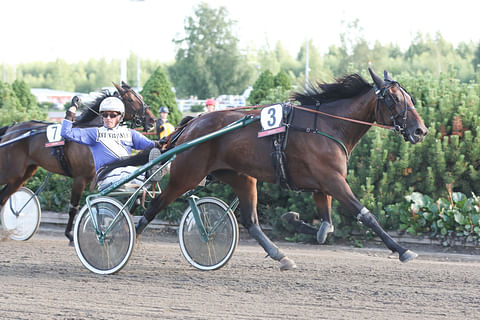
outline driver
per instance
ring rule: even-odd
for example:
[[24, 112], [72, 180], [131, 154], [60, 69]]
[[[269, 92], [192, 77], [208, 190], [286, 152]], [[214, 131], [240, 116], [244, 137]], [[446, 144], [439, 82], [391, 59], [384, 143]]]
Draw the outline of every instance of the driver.
[[[155, 147], [155, 143], [136, 131], [120, 124], [124, 117], [125, 109], [123, 102], [118, 97], [108, 97], [103, 100], [98, 108], [103, 120], [103, 126], [99, 127], [83, 128], [73, 128], [72, 123], [77, 107], [78, 97], [73, 97], [71, 106], [68, 110], [65, 118], [62, 123], [61, 136], [67, 139], [81, 144], [88, 145], [92, 153], [97, 173], [101, 167], [123, 157], [131, 156], [131, 149], [142, 150]], [[132, 166], [113, 169], [103, 180], [97, 182], [100, 190], [105, 188], [112, 183], [129, 175], [138, 168]], [[137, 178], [130, 182], [139, 185], [143, 182]]]

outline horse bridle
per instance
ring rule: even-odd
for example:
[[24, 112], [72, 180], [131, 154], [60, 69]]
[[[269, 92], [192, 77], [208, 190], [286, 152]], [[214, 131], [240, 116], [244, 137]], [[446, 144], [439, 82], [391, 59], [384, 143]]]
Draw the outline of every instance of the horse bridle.
[[[388, 110], [390, 114], [390, 118], [394, 124], [392, 126], [394, 131], [400, 134], [404, 137], [405, 141], [408, 141], [407, 124], [407, 114], [409, 110], [415, 110], [414, 104], [415, 104], [414, 98], [409, 94], [406, 91], [399, 83], [395, 81], [385, 80], [385, 85], [380, 89], [374, 85], [374, 91], [377, 98], [376, 114], [380, 114], [383, 124], [386, 123], [383, 117], [383, 113], [379, 113], [380, 101], [383, 101]], [[395, 95], [391, 93], [389, 89], [395, 86], [400, 87], [404, 100], [404, 108], [402, 112], [398, 112], [395, 110], [395, 106], [400, 103], [399, 99]], [[410, 98], [414, 106], [408, 106], [406, 97], [407, 93]]]
[[133, 125], [137, 127], [142, 126], [146, 129], [146, 110], [150, 108], [143, 100], [134, 90], [130, 88], [130, 89], [127, 90], [127, 92], [131, 92], [142, 104], [142, 112], [140, 116], [137, 112], [134, 112], [131, 120], [133, 124]]

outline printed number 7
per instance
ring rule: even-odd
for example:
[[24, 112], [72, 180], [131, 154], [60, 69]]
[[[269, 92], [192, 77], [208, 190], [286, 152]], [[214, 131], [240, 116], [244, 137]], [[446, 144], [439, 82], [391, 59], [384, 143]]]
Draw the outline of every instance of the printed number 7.
[[53, 137], [55, 141], [58, 137], [57, 136], [58, 127], [56, 126], [52, 128], [54, 129], [54, 132]]

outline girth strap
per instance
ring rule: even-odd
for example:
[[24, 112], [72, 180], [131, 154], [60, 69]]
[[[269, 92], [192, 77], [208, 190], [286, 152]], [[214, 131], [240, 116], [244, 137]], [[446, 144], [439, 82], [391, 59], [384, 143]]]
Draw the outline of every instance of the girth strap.
[[283, 116], [284, 122], [287, 126], [285, 132], [273, 135], [272, 140], [273, 152], [271, 153], [272, 163], [275, 172], [276, 178], [276, 183], [282, 187], [291, 190], [299, 190], [296, 186], [292, 181], [289, 174], [286, 157], [284, 150], [285, 150], [288, 138], [288, 124], [292, 122], [294, 110], [290, 105], [282, 105], [283, 109]]
[[297, 190], [296, 186], [293, 183], [290, 178], [287, 166], [287, 162], [285, 153], [282, 147], [284, 145], [283, 142], [286, 141], [284, 134], [280, 134], [273, 136], [272, 140], [273, 144], [273, 151], [271, 154], [273, 167], [274, 167], [276, 178], [276, 183], [282, 187], [291, 190]]
[[70, 167], [66, 158], [65, 155], [64, 145], [62, 145], [53, 147], [51, 152], [56, 158], [65, 174], [70, 177], [72, 177], [72, 173], [71, 172]]
[[297, 126], [291, 124], [290, 123], [289, 128], [299, 131], [307, 133], [312, 133], [319, 134], [331, 139], [340, 145], [343, 149], [346, 155], [347, 159], [348, 162], [350, 155], [344, 143], [338, 139], [323, 132], [315, 128], [316, 129], [309, 128], [305, 128]]

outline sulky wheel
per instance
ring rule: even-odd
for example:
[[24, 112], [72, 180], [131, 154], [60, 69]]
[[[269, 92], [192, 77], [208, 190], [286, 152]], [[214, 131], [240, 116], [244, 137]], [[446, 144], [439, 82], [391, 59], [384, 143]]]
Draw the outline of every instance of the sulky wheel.
[[2, 208], [1, 213], [1, 218], [3, 227], [8, 232], [10, 239], [24, 241], [30, 239], [35, 234], [39, 227], [41, 215], [41, 208], [37, 197], [31, 190], [25, 187], [20, 187], [17, 192], [13, 193]]
[[[123, 206], [118, 200], [108, 197], [100, 197], [91, 201], [91, 215], [86, 205], [82, 208], [75, 223], [74, 236], [74, 243], [77, 254], [80, 260], [85, 267], [91, 271], [98, 274], [112, 274], [122, 269], [128, 261], [133, 251], [135, 240], [135, 228], [132, 217], [126, 208], [119, 214], [120, 211]], [[95, 219], [98, 229], [95, 228]]]
[[182, 253], [188, 262], [195, 267], [202, 270], [214, 270], [220, 268], [227, 263], [233, 254], [238, 242], [238, 225], [234, 214], [222, 200], [212, 197], [205, 197], [196, 201], [199, 211], [208, 239], [204, 239], [196, 222], [191, 207], [187, 208], [183, 215], [179, 228], [179, 240]]

